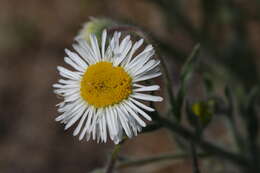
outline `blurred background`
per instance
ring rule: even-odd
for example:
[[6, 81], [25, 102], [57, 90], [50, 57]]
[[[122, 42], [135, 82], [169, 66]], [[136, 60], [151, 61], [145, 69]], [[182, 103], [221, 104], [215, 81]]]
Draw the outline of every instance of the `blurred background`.
[[[0, 0], [0, 172], [7, 173], [60, 172], [87, 173], [106, 164], [109, 153], [113, 146], [111, 142], [107, 144], [97, 144], [93, 142], [78, 141], [77, 137], [72, 137], [72, 130], [64, 132], [63, 126], [53, 121], [57, 114], [55, 106], [60, 101], [53, 93], [52, 84], [56, 82], [59, 77], [56, 69], [56, 65], [63, 65], [64, 48], [71, 48], [74, 37], [81, 28], [84, 22], [88, 21], [90, 16], [97, 17], [105, 17], [134, 24], [141, 27], [156, 39], [157, 43], [170, 70], [174, 89], [178, 88], [179, 69], [196, 43], [200, 42], [202, 46], [201, 57], [201, 66], [190, 85], [191, 90], [189, 96], [192, 100], [203, 96], [201, 72], [209, 72], [216, 82], [218, 94], [223, 95], [223, 86], [228, 83], [238, 92], [246, 92], [255, 85], [259, 84], [260, 62], [260, 0], [254, 0], [118, 0], [76, 0], [72, 1], [56, 0]], [[160, 130], [153, 133], [140, 135], [125, 143], [122, 150], [122, 154], [132, 157], [142, 157], [160, 153], [175, 152], [175, 143], [166, 130]], [[192, 172], [190, 159], [176, 161], [167, 161], [149, 165], [118, 170], [118, 172], [165, 173], [169, 172], [180, 173]], [[202, 172], [240, 172], [230, 164], [215, 159], [208, 159], [201, 164]], [[207, 134], [209, 139], [219, 139], [215, 142], [225, 141], [224, 146], [229, 144], [230, 139], [225, 129], [224, 121], [220, 118], [210, 124], [211, 133]]]

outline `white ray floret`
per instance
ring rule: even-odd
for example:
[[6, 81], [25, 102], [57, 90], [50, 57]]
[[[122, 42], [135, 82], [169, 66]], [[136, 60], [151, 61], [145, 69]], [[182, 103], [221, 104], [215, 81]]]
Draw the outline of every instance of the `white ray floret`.
[[[90, 35], [89, 42], [77, 36], [77, 43], [73, 45], [75, 52], [65, 49], [66, 56], [64, 60], [73, 70], [58, 66], [59, 74], [65, 79], [60, 79], [57, 83], [53, 85], [55, 93], [63, 97], [63, 101], [57, 105], [60, 115], [55, 120], [65, 124], [65, 129], [75, 126], [73, 133], [74, 137], [78, 135], [81, 141], [84, 137], [88, 140], [92, 139], [101, 142], [107, 142], [109, 137], [115, 143], [119, 143], [125, 135], [130, 138], [137, 135], [146, 124], [146, 121], [152, 120], [148, 113], [155, 110], [142, 102], [144, 101], [159, 102], [163, 101], [162, 97], [149, 94], [149, 92], [159, 90], [161, 86], [157, 85], [144, 86], [144, 85], [137, 83], [155, 78], [161, 75], [159, 68], [160, 61], [153, 58], [155, 52], [152, 45], [147, 45], [142, 52], [140, 49], [144, 42], [143, 38], [136, 42], [132, 41], [129, 35], [123, 38], [121, 32], [115, 32], [109, 42], [107, 32], [104, 30], [101, 37], [100, 45], [95, 35]], [[131, 92], [127, 98], [118, 103], [102, 107], [98, 107], [89, 103], [88, 100], [84, 99], [81, 93], [81, 82], [86, 71], [93, 65], [101, 62], [107, 62], [112, 63], [113, 67], [122, 67], [127, 74], [131, 77]]]

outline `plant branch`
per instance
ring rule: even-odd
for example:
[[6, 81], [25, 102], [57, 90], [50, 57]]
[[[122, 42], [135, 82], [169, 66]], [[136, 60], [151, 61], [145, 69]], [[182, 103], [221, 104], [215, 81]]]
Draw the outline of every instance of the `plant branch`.
[[217, 146], [211, 143], [200, 138], [197, 138], [197, 135], [192, 132], [184, 127], [178, 124], [179, 123], [172, 122], [167, 119], [160, 117], [157, 116], [158, 119], [156, 120], [160, 123], [161, 123], [167, 128], [181, 137], [189, 141], [193, 141], [196, 144], [202, 149], [207, 152], [209, 152], [216, 155], [218, 157], [228, 160], [237, 165], [244, 167], [248, 167], [249, 165], [246, 159], [243, 157], [237, 154], [235, 154]]
[[115, 145], [114, 149], [111, 155], [111, 157], [109, 161], [105, 170], [105, 173], [113, 173], [115, 166], [118, 156], [118, 154], [121, 148], [121, 144], [123, 143], [118, 143], [120, 144]]
[[176, 101], [176, 105], [174, 110], [175, 112], [174, 116], [176, 116], [178, 121], [179, 120], [181, 119], [181, 112], [183, 105], [184, 99], [186, 95], [186, 93], [188, 81], [189, 80], [191, 76], [193, 71], [194, 71], [194, 65], [197, 59], [199, 52], [200, 48], [200, 44], [199, 43], [195, 45], [182, 68], [180, 76], [180, 80], [181, 82], [179, 91], [177, 92]]
[[198, 156], [197, 155], [195, 146], [191, 140], [190, 142], [191, 149], [192, 163], [193, 173], [200, 173], [198, 162]]
[[235, 110], [234, 107], [235, 105], [233, 95], [229, 87], [227, 86], [225, 89], [225, 93], [228, 103], [227, 118], [231, 132], [234, 137], [236, 144], [240, 152], [243, 152], [244, 150], [244, 144], [242, 138], [241, 140], [241, 135], [239, 133], [238, 129], [236, 125], [236, 120], [234, 110]]

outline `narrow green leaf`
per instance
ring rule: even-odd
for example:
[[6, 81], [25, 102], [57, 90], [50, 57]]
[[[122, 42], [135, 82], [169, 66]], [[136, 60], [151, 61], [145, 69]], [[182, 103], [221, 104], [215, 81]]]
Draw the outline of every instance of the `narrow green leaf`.
[[181, 71], [180, 78], [182, 83], [186, 83], [187, 81], [191, 76], [192, 72], [194, 68], [194, 66], [198, 58], [197, 57], [199, 56], [197, 56], [199, 52], [200, 48], [200, 44], [197, 44], [193, 49], [187, 60], [184, 65]]
[[206, 74], [203, 75], [203, 80], [205, 88], [205, 89], [207, 96], [212, 96], [214, 91], [214, 84], [212, 80], [211, 79], [210, 75], [206, 73]]
[[183, 66], [182, 71], [181, 69], [180, 80], [180, 88], [178, 92], [177, 93], [175, 111], [175, 117], [179, 122], [181, 119], [181, 113], [182, 107], [186, 93], [187, 87], [188, 82], [191, 76], [195, 66], [197, 59], [198, 55], [197, 57], [200, 48], [200, 44], [197, 44], [193, 49], [187, 60]]

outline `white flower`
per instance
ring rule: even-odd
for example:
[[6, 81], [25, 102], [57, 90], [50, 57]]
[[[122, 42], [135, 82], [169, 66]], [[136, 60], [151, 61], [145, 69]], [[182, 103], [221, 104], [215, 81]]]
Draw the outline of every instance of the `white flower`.
[[84, 39], [78, 39], [78, 44], [73, 45], [75, 52], [64, 49], [67, 55], [64, 59], [67, 64], [74, 68], [74, 72], [63, 67], [58, 66], [59, 75], [67, 79], [60, 79], [58, 83], [53, 85], [55, 89], [55, 93], [63, 97], [64, 101], [58, 104], [58, 112], [62, 114], [55, 119], [65, 124], [65, 129], [69, 128], [77, 122], [76, 128], [73, 133], [74, 136], [79, 135], [80, 140], [85, 137], [88, 141], [91, 137], [99, 142], [106, 142], [108, 137], [116, 143], [120, 142], [125, 134], [130, 138], [137, 135], [146, 124], [143, 118], [151, 122], [150, 116], [144, 111], [154, 111], [154, 109], [145, 105], [138, 100], [158, 102], [163, 100], [162, 97], [139, 93], [160, 90], [158, 85], [145, 86], [137, 83], [160, 76], [161, 74], [159, 67], [159, 60], [152, 59], [155, 51], [151, 45], [146, 46], [141, 53], [137, 54], [137, 50], [144, 44], [142, 39], [133, 44], [129, 35], [124, 38], [120, 42], [121, 32], [115, 32], [111, 40], [107, 44], [107, 32], [103, 30], [100, 47], [97, 38], [93, 35], [90, 36], [90, 46]]

